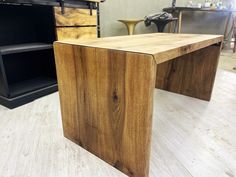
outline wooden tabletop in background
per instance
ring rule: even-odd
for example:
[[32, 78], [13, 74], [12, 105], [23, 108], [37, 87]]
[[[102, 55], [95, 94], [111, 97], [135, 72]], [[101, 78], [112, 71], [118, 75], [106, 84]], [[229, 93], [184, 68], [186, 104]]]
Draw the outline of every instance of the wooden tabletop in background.
[[173, 8], [171, 7], [167, 7], [169, 8], [164, 8], [163, 11], [168, 12], [170, 13], [174, 11], [174, 12], [179, 11], [200, 11], [215, 12], [236, 12], [236, 10], [234, 9], [219, 9], [205, 8], [189, 7], [177, 7]]

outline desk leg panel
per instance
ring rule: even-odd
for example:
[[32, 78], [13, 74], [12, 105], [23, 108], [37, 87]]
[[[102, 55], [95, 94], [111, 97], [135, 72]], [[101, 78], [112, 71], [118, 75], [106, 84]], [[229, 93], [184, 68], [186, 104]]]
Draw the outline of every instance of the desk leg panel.
[[77, 141], [79, 124], [78, 126], [78, 104], [76, 88], [77, 88], [76, 83], [76, 77], [75, 62], [73, 56], [73, 49], [68, 45], [54, 45], [55, 60], [56, 66], [59, 93], [62, 118], [64, 135], [65, 136]]
[[[55, 46], [58, 73], [60, 73], [58, 79], [60, 80], [59, 85], [62, 110], [63, 121], [65, 136], [126, 174], [131, 177], [147, 177], [149, 169], [150, 147], [152, 122], [153, 100], [153, 94], [155, 86], [156, 69], [156, 65], [152, 56], [148, 55], [129, 53], [104, 49], [100, 49], [76, 46], [71, 46], [57, 43]], [[74, 60], [70, 64], [75, 65], [73, 72], [76, 78], [73, 82], [73, 93], [76, 93], [72, 99], [62, 94], [69, 92], [68, 88], [62, 86], [71, 81], [62, 76], [65, 69], [59, 69], [67, 66], [59, 66], [62, 60]], [[76, 99], [76, 105], [72, 107], [68, 106], [68, 101]], [[68, 132], [67, 126], [74, 128], [74, 135]], [[65, 57], [65, 50], [72, 52]], [[68, 114], [66, 114], [72, 112], [77, 112], [76, 115]], [[78, 123], [78, 127], [71, 124]], [[69, 46], [70, 50], [66, 49]]]
[[191, 53], [157, 65], [156, 88], [193, 97], [208, 101], [211, 99], [211, 96], [215, 79], [216, 71], [217, 71], [218, 61], [221, 49], [221, 46], [217, 45], [213, 45], [199, 50]]

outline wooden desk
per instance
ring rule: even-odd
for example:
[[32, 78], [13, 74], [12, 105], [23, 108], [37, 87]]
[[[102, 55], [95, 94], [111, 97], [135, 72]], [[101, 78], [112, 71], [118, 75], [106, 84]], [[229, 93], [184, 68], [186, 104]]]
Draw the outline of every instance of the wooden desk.
[[206, 100], [210, 100], [216, 72], [223, 37], [218, 35], [161, 34], [157, 34], [136, 35], [132, 36], [114, 37], [85, 41], [72, 41], [56, 42], [54, 45], [62, 115], [64, 135], [68, 138], [123, 172], [129, 176], [134, 177], [148, 177], [149, 167], [150, 148], [152, 127], [153, 101], [154, 87]]

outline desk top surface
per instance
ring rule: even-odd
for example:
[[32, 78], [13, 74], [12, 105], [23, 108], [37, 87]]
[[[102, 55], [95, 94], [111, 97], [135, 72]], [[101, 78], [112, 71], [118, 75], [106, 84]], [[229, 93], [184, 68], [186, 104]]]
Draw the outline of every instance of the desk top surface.
[[153, 55], [158, 64], [168, 60], [200, 49], [223, 41], [223, 35], [209, 35], [187, 34], [182, 34], [160, 33], [153, 33], [151, 34], [147, 34], [128, 36], [122, 36], [93, 39], [81, 41], [82, 40], [70, 40], [58, 41], [55, 43], [62, 43], [81, 46], [87, 47], [100, 48], [114, 50], [124, 51], [129, 52], [146, 54]]

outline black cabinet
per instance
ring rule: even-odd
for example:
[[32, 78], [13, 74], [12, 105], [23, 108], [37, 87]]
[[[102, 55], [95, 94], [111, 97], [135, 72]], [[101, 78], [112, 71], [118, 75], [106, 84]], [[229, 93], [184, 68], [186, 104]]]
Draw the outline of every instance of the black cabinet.
[[30, 6], [8, 5], [0, 5], [0, 104], [1, 104], [9, 108], [14, 108], [40, 97], [51, 93], [57, 91], [57, 83], [54, 56], [52, 44], [55, 39], [55, 25], [53, 13], [53, 7], [41, 6]]

